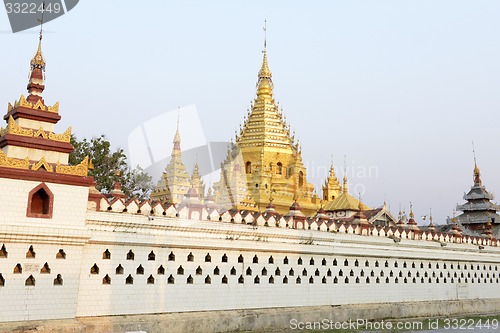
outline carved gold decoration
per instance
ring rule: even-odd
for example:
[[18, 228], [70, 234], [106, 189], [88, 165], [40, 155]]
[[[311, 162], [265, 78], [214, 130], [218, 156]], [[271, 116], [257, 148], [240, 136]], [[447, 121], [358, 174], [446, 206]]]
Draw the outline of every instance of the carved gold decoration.
[[34, 109], [38, 109], [55, 113], [58, 113], [59, 109], [59, 102], [57, 102], [52, 106], [48, 106], [44, 104], [41, 100], [39, 100], [34, 104], [27, 101], [24, 95], [21, 95], [20, 99], [15, 101], [13, 106], [9, 102], [8, 107], [8, 112], [10, 112], [13, 108], [22, 107]]
[[58, 113], [59, 107], [59, 102], [57, 102], [52, 106], [47, 106], [47, 111], [51, 112]]
[[44, 110], [46, 109], [46, 106], [43, 104], [41, 99], [39, 99], [36, 103], [36, 104], [32, 106], [33, 109], [37, 109]]
[[60, 134], [52, 133], [52, 132], [48, 134], [48, 138], [55, 141], [64, 142], [70, 142], [71, 137], [71, 133], [72, 129], [70, 126], [64, 133]]
[[70, 142], [72, 129], [70, 126], [64, 133], [58, 134], [51, 132], [45, 132], [41, 126], [36, 132], [32, 129], [27, 129], [20, 126], [16, 123], [12, 116], [10, 116], [8, 122], [8, 127], [0, 129], [0, 136], [7, 134], [11, 134], [30, 137], [41, 137], [45, 139], [48, 139], [60, 142]]
[[41, 126], [40, 129], [32, 135], [36, 138], [41, 136], [43, 138], [48, 139], [49, 136], [47, 134], [43, 129]]
[[43, 57], [41, 47], [41, 37], [40, 39], [36, 54], [35, 54], [30, 63], [32, 70], [35, 68], [40, 68], [44, 70], [45, 66], [45, 60]]
[[11, 116], [10, 116], [8, 121], [8, 125], [6, 133], [11, 134], [19, 135], [22, 136], [26, 136], [30, 137], [33, 136], [33, 130], [31, 129], [26, 129], [16, 124], [15, 119]]
[[80, 176], [87, 176], [88, 174], [89, 164], [89, 160], [88, 155], [81, 163], [75, 166], [63, 165], [62, 165], [58, 162], [56, 166], [56, 173], [57, 173]]
[[9, 157], [0, 150], [0, 166], [22, 169], [29, 169], [29, 164], [30, 166], [29, 160], [28, 158], [22, 159], [13, 158]]
[[15, 107], [23, 107], [30, 108], [32, 107], [32, 103], [28, 102], [23, 94], [22, 96], [21, 94], [19, 101], [16, 101], [15, 103]]
[[42, 167], [48, 172], [52, 172], [54, 171], [53, 167], [49, 164], [47, 162], [45, 159], [45, 157], [43, 157], [36, 163], [32, 164], [31, 169], [35, 171], [41, 168]]

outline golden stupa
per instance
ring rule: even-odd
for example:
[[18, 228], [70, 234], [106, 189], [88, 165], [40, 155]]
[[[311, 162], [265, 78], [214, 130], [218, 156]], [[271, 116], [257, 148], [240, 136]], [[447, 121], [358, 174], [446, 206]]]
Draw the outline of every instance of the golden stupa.
[[[258, 75], [256, 96], [236, 138], [229, 148], [226, 160], [221, 167], [221, 180], [214, 185], [216, 203], [227, 208], [242, 210], [264, 211], [271, 202], [278, 213], [287, 213], [294, 202], [298, 203], [304, 214], [311, 215], [317, 212], [321, 205], [321, 200], [315, 193], [314, 186], [307, 181], [307, 172], [302, 160], [301, 147], [290, 132], [290, 128], [287, 124], [273, 97], [273, 89], [272, 74], [269, 68], [266, 47], [264, 47], [262, 65]], [[327, 201], [336, 198], [341, 192], [338, 180], [335, 176], [332, 165], [329, 177], [326, 181], [323, 190], [327, 192]]]

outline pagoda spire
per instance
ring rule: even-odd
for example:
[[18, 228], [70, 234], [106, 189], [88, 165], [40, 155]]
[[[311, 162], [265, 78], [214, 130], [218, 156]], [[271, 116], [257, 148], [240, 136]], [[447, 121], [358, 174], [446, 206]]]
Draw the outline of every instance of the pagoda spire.
[[272, 73], [270, 72], [267, 56], [267, 25], [265, 20], [264, 29], [265, 33], [263, 55], [263, 59], [261, 68], [258, 73], [257, 90], [257, 98], [256, 103], [262, 102], [272, 99], [273, 93]]
[[264, 47], [263, 54], [263, 62], [260, 70], [258, 74], [259, 82], [263, 79], [267, 79], [270, 82], [272, 82], [272, 74], [269, 68], [269, 66], [267, 56], [267, 52], [266, 47]]
[[[36, 52], [30, 63], [30, 73], [29, 82], [27, 86], [28, 94], [27, 101], [31, 103], [37, 103], [40, 99], [43, 104], [44, 102], [42, 96], [45, 86], [44, 87], [45, 69], [46, 63], [42, 53], [42, 47], [41, 49], [42, 39], [42, 26], [41, 24], [39, 39], [38, 47]], [[42, 13], [42, 25], [43, 23], [43, 11]]]
[[474, 142], [472, 141], [473, 154], [474, 160], [474, 164], [473, 179], [474, 185], [482, 185], [482, 182], [480, 177], [481, 175], [479, 167], [478, 168], [476, 158], [475, 151]]
[[411, 201], [410, 203], [410, 215], [409, 213], [410, 218], [407, 223], [410, 227], [414, 229], [417, 224], [417, 223], [414, 218], [415, 216], [413, 211], [413, 207]]
[[198, 161], [196, 160], [192, 174], [191, 179], [191, 184], [193, 188], [195, 188], [200, 197], [201, 201], [202, 199], [202, 202], [205, 196], [205, 185], [203, 180], [200, 174], [199, 169]]
[[179, 120], [178, 118], [176, 132], [174, 136], [171, 158], [164, 171], [154, 190], [151, 194], [151, 199], [169, 203], [177, 204], [183, 200], [188, 190], [192, 187], [191, 182], [191, 178], [182, 160], [182, 154], [180, 144], [181, 140], [179, 130]]
[[267, 79], [271, 81], [272, 74], [269, 68], [267, 57], [267, 20], [265, 20], [264, 29], [265, 36], [264, 41], [263, 57], [263, 61], [261, 69], [260, 69], [258, 77], [259, 77], [259, 82], [263, 79]]
[[323, 194], [323, 200], [330, 201], [328, 200], [333, 200], [341, 193], [341, 189], [339, 181], [336, 176], [335, 173], [333, 161], [333, 157], [332, 159], [329, 171], [329, 175], [325, 181], [325, 182], [322, 188]]
[[181, 152], [181, 148], [180, 145], [181, 141], [179, 131], [179, 117], [178, 115], [176, 131], [173, 141], [173, 146], [172, 155], [179, 153], [178, 154], [182, 153]]
[[343, 187], [342, 192], [344, 193], [348, 193], [348, 184], [347, 175], [346, 158], [346, 154], [344, 157], [344, 172], [343, 183]]
[[329, 177], [333, 178], [336, 177], [335, 174], [334, 167], [333, 158], [332, 156], [329, 172]]
[[482, 185], [482, 182], [480, 177], [481, 175], [479, 167], [478, 167], [475, 158], [474, 161], [474, 166], [473, 177], [474, 185]]
[[433, 222], [432, 209], [430, 209], [429, 221], [430, 221], [428, 226], [428, 230], [432, 231], [433, 232], [437, 231], [436, 230], [435, 226]]

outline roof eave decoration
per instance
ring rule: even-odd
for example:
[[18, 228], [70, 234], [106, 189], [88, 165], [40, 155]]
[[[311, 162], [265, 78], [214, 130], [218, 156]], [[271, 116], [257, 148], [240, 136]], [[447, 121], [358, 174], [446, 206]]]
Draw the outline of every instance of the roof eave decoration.
[[8, 123], [7, 127], [0, 129], [0, 136], [3, 136], [7, 134], [11, 134], [16, 135], [28, 137], [41, 137], [45, 139], [61, 142], [69, 143], [71, 138], [72, 128], [70, 127], [63, 133], [59, 134], [51, 132], [46, 132], [41, 128], [36, 132], [32, 129], [27, 129], [20, 126], [16, 123], [12, 116], [9, 116]]
[[46, 171], [51, 172], [53, 172], [54, 169], [53, 169], [52, 165], [48, 164], [48, 163], [45, 158], [46, 157], [42, 157], [39, 161], [31, 165], [31, 169], [35, 171], [38, 170], [43, 167]]
[[24, 95], [21, 95], [19, 100], [16, 100], [13, 107], [11, 103], [8, 104], [8, 112], [15, 108], [23, 107], [24, 108], [35, 109], [56, 113], [58, 113], [59, 109], [59, 102], [57, 102], [52, 106], [48, 106], [44, 104], [39, 100], [35, 103], [34, 104], [30, 102], [27, 101]]
[[56, 168], [56, 172], [58, 173], [72, 175], [81, 176], [83, 177], [88, 176], [89, 162], [89, 158], [87, 155], [84, 160], [79, 164], [75, 166], [63, 165], [59, 163], [57, 163]]
[[17, 124], [12, 116], [10, 116], [8, 121], [8, 125], [6, 129], [6, 134], [12, 134], [17, 135], [30, 137], [34, 136], [34, 133], [32, 129], [26, 129], [18, 125]]
[[30, 166], [30, 162], [28, 158], [22, 159], [13, 158], [9, 157], [0, 150], [0, 166], [19, 169], [23, 169], [28, 170]]
[[0, 149], [0, 167], [4, 167], [36, 171], [42, 168], [46, 171], [51, 173], [55, 171], [55, 173], [71, 175], [80, 176], [84, 177], [88, 176], [88, 172], [89, 160], [88, 156], [79, 164], [75, 166], [66, 165], [62, 165], [58, 162], [55, 167], [55, 168], [45, 160], [45, 157], [43, 157], [38, 161], [32, 164], [28, 158], [22, 159], [15, 158], [9, 157], [4, 153]]
[[71, 138], [72, 129], [73, 128], [69, 127], [68, 128], [65, 132], [61, 134], [57, 134], [52, 132], [49, 132], [48, 137], [51, 140], [62, 142], [70, 142]]

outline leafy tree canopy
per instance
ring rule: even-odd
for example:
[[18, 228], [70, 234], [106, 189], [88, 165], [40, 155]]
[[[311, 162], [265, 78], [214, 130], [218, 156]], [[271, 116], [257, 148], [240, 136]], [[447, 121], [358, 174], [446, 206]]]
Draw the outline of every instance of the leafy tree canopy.
[[89, 140], [85, 138], [78, 140], [73, 134], [71, 137], [71, 143], [75, 148], [69, 157], [69, 165], [78, 165], [87, 155], [92, 160], [93, 170], [89, 170], [89, 175], [93, 176], [97, 184], [96, 188], [104, 194], [108, 194], [112, 190], [114, 183], [118, 181], [122, 186], [122, 191], [129, 197], [134, 197], [143, 200], [149, 198], [150, 191], [153, 189], [152, 178], [139, 166], [132, 169], [128, 166], [127, 157], [123, 149], [119, 148], [113, 152], [111, 150], [111, 145], [104, 135], [98, 137], [94, 137]]

